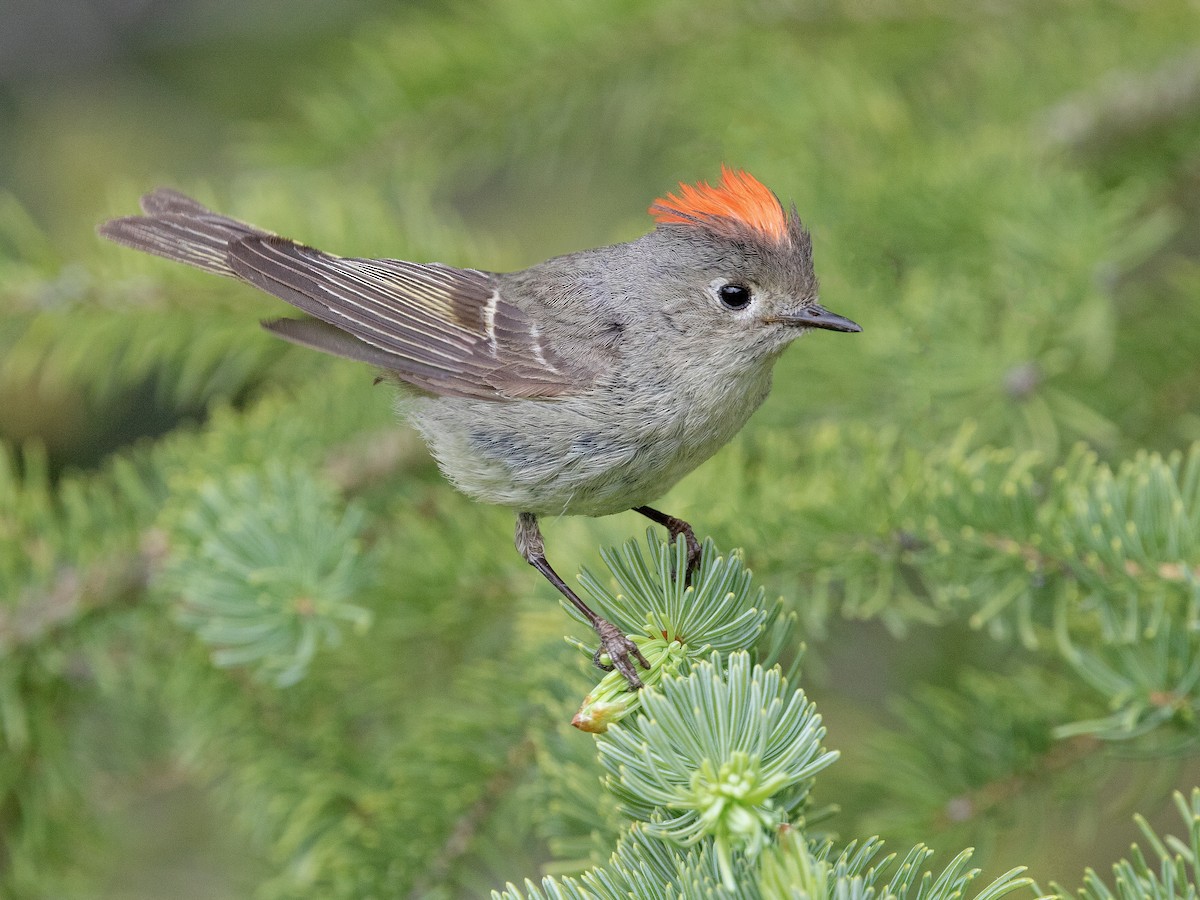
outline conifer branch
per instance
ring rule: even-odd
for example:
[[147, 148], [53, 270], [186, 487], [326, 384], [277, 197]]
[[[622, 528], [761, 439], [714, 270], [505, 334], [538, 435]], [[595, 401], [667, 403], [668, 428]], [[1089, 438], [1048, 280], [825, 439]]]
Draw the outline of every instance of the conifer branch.
[[51, 639], [56, 632], [75, 626], [79, 620], [92, 613], [110, 607], [135, 603], [143, 595], [159, 553], [147, 551], [140, 554], [112, 558], [95, 563], [83, 569], [67, 568], [62, 570], [48, 588], [40, 590], [26, 589], [12, 604], [0, 607], [0, 657], [36, 646]]
[[416, 880], [408, 895], [409, 900], [421, 900], [429, 895], [432, 888], [442, 882], [450, 872], [455, 863], [469, 851], [471, 843], [498, 803], [513, 787], [522, 771], [527, 768], [533, 755], [532, 741], [524, 740], [510, 749], [504, 766], [489, 779], [484, 788], [483, 795], [462, 814], [453, 825], [449, 835], [422, 876]]
[[[1141, 815], [1135, 816], [1135, 821], [1150, 849], [1149, 855], [1137, 844], [1133, 845], [1130, 856], [1115, 863], [1112, 868], [1112, 888], [1095, 870], [1088, 869], [1084, 876], [1082, 889], [1077, 894], [1085, 900], [1173, 900], [1200, 895], [1200, 789], [1193, 789], [1189, 797], [1175, 791], [1174, 803], [1187, 831], [1183, 839], [1171, 835], [1161, 839]], [[1058, 897], [1074, 896], [1057, 884], [1051, 884]]]
[[[48, 584], [22, 586], [14, 602], [0, 607], [0, 654], [40, 643], [57, 630], [72, 627], [81, 617], [110, 606], [138, 603], [167, 560], [172, 545], [169, 534], [160, 526], [128, 532], [128, 537], [94, 560], [61, 566]], [[39, 542], [78, 540], [78, 531], [97, 527], [87, 520], [112, 501], [107, 495], [118, 485], [126, 496], [152, 513], [162, 501], [162, 494], [149, 484], [155, 478], [121, 465], [107, 478], [105, 474], [80, 476], [60, 493], [79, 499], [55, 506], [37, 454], [26, 455], [30, 472], [18, 483], [11, 465], [0, 467], [0, 481], [8, 477], [9, 503], [39, 511], [29, 529]], [[322, 472], [341, 493], [351, 496], [428, 456], [412, 433], [394, 426], [330, 448]]]

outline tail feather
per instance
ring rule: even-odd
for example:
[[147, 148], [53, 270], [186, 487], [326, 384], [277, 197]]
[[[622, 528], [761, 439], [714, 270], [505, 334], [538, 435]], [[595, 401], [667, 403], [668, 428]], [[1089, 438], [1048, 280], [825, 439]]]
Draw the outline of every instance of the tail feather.
[[99, 235], [138, 250], [190, 265], [211, 273], [237, 277], [228, 260], [228, 248], [232, 242], [251, 236], [270, 236], [269, 232], [214, 212], [196, 201], [174, 190], [161, 188], [141, 198], [141, 206], [146, 215], [113, 219], [98, 226]]

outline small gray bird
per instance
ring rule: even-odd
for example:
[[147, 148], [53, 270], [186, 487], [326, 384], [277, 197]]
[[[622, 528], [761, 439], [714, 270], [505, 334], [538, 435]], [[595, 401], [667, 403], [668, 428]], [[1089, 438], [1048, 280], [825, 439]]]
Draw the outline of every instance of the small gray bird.
[[593, 611], [569, 588], [547, 561], [537, 516], [573, 514], [599, 516], [633, 509], [687, 541], [688, 579], [699, 560], [700, 546], [689, 523], [647, 506], [736, 435], [769, 392], [774, 364], [788, 344], [811, 328], [858, 333], [860, 326], [818, 304], [810, 237], [793, 207], [787, 212], [769, 189], [745, 172], [723, 167], [720, 185], [686, 185], [650, 206], [656, 230], [633, 241], [557, 257], [516, 273], [494, 273], [437, 264], [334, 256], [218, 214], [178, 192], [162, 188], [142, 198], [143, 216], [114, 219], [99, 227], [100, 234], [121, 244], [249, 283], [295, 306], [313, 318], [268, 320], [263, 327], [291, 342], [374, 365], [408, 388], [402, 410], [427, 442], [443, 473], [457, 488], [476, 499], [516, 510], [516, 548], [593, 624], [601, 648], [634, 689], [642, 685], [630, 656], [649, 666], [633, 641]]

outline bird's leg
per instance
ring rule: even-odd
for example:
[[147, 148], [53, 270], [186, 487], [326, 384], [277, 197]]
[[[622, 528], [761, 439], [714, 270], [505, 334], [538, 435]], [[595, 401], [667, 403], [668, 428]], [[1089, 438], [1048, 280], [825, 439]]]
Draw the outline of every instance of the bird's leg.
[[647, 506], [634, 507], [634, 511], [667, 528], [670, 536], [670, 541], [673, 546], [676, 539], [681, 536], [685, 539], [687, 547], [687, 562], [685, 576], [685, 585], [690, 585], [692, 576], [699, 564], [702, 548], [690, 524], [683, 520], [669, 515]]
[[[600, 639], [600, 645], [594, 656], [595, 665], [609, 671], [614, 667], [624, 676], [632, 690], [640, 689], [643, 685], [630, 658], [634, 656], [643, 668], [649, 669], [650, 665], [635, 643], [616, 627], [590, 609], [567, 585], [550, 565], [545, 556], [544, 543], [534, 514], [520, 513], [517, 518], [515, 541], [518, 552], [570, 601], [596, 631]], [[612, 661], [612, 666], [605, 666], [599, 662], [602, 653], [606, 653]]]

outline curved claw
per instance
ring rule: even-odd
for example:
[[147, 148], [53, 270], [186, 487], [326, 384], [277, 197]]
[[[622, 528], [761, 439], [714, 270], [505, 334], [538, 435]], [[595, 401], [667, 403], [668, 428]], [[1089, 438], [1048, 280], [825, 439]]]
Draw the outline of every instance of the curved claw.
[[633, 508], [638, 513], [665, 527], [668, 531], [670, 542], [673, 546], [677, 538], [682, 536], [686, 542], [687, 550], [686, 568], [684, 580], [685, 587], [691, 585], [693, 575], [699, 565], [702, 551], [702, 546], [689, 523], [681, 519], [664, 513], [656, 509], [646, 506]]
[[699, 566], [701, 557], [702, 547], [691, 528], [685, 524], [686, 528], [682, 533], [687, 543], [687, 559], [685, 575], [685, 586], [691, 586], [693, 575]]
[[[594, 656], [594, 661], [600, 669], [610, 671], [614, 668], [624, 676], [631, 690], [641, 689], [643, 684], [630, 658], [634, 657], [643, 668], [650, 669], [650, 664], [635, 643], [617, 628], [606, 620], [598, 617], [594, 626], [600, 640], [600, 645]], [[600, 656], [607, 653], [613, 665], [606, 666], [600, 663]]]

